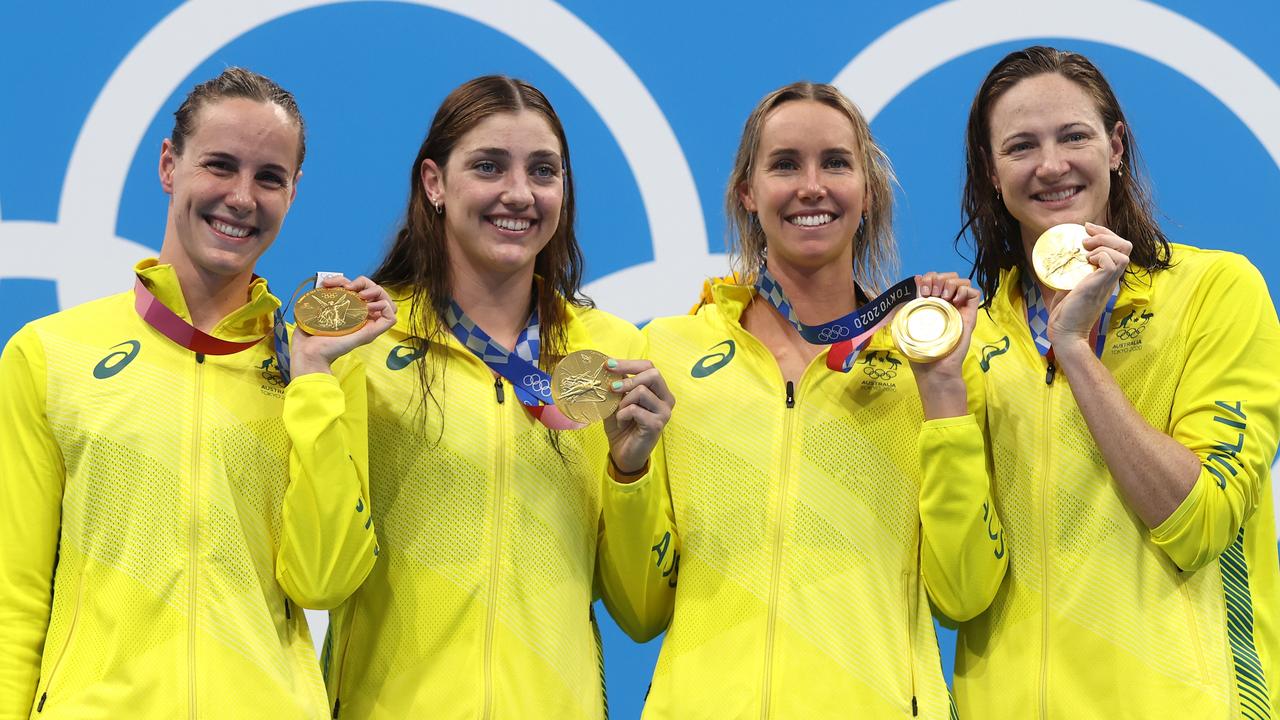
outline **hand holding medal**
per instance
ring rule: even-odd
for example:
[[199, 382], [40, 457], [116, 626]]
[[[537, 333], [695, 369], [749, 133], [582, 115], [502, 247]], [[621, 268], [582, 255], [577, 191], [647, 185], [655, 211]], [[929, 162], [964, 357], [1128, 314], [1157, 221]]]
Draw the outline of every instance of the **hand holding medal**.
[[1119, 280], [1128, 266], [1132, 244], [1100, 225], [1089, 223], [1085, 225], [1061, 225], [1050, 228], [1038, 238], [1032, 252], [1033, 267], [1042, 284], [1052, 290], [1058, 290], [1045, 298], [1049, 312], [1047, 335], [1050, 343], [1056, 347], [1071, 338], [1082, 340], [1091, 347], [1094, 328], [1116, 290]]
[[621, 482], [637, 479], [647, 466], [649, 457], [657, 443], [662, 430], [670, 419], [675, 400], [657, 368], [648, 360], [629, 360], [607, 359], [604, 366], [610, 376], [620, 378], [611, 382], [609, 389], [614, 398], [619, 398], [617, 411], [603, 420], [610, 447], [610, 460], [616, 472], [613, 476]]
[[359, 346], [369, 342], [394, 325], [396, 308], [394, 303], [383, 289], [362, 275], [351, 282], [338, 273], [318, 273], [315, 288], [303, 293], [294, 306], [296, 330], [292, 339], [292, 373], [296, 376], [312, 372], [328, 372], [332, 362]]
[[[911, 362], [926, 419], [961, 416], [967, 414], [967, 392], [963, 377], [963, 367], [981, 298], [979, 291], [971, 286], [970, 281], [953, 272], [939, 273], [931, 272], [916, 278], [919, 298], [900, 310], [894, 321], [894, 335], [899, 347]], [[900, 324], [906, 325], [900, 337]], [[920, 360], [916, 355], [924, 355], [926, 359]]]

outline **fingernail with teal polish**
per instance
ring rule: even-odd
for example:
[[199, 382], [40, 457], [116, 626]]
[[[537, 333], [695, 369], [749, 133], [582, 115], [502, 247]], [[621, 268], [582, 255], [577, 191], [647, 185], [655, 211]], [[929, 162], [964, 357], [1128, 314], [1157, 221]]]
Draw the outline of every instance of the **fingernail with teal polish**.
[[613, 359], [608, 359], [606, 364], [610, 368], [616, 368], [618, 364], [617, 360]]
[[614, 391], [620, 391], [624, 384], [620, 381], [614, 381], [611, 386]]

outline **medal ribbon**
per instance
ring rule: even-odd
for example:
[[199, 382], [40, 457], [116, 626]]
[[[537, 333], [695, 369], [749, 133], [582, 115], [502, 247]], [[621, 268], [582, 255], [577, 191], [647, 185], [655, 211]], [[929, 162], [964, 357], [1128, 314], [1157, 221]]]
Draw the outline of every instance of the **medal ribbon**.
[[[135, 280], [135, 310], [146, 323], [177, 344], [191, 351], [207, 355], [229, 355], [251, 348], [260, 342], [262, 338], [240, 342], [220, 339], [198, 329], [166, 306], [147, 288], [138, 276]], [[273, 336], [278, 368], [286, 385], [290, 381], [288, 337], [283, 308], [276, 308], [273, 317]]]
[[480, 359], [493, 371], [511, 383], [518, 399], [528, 412], [545, 426], [553, 430], [578, 429], [586, 426], [570, 419], [555, 407], [551, 389], [551, 376], [536, 365], [536, 360], [540, 352], [540, 324], [536, 307], [518, 338], [514, 353], [498, 343], [470, 319], [456, 302], [451, 300], [445, 319], [454, 337]]
[[[1028, 326], [1033, 340], [1041, 356], [1053, 361], [1052, 345], [1047, 335], [1049, 309], [1038, 284], [1028, 278], [1024, 278], [1024, 293]], [[1118, 298], [1119, 288], [1118, 283], [1111, 294], [1105, 307], [1090, 332], [1090, 337], [1096, 356], [1101, 359], [1105, 346], [1111, 318]]]
[[761, 267], [755, 285], [759, 295], [767, 299], [808, 343], [831, 345], [827, 358], [828, 369], [847, 373], [853, 367], [858, 355], [878, 329], [884, 325], [893, 310], [916, 297], [917, 291], [914, 278], [907, 278], [894, 285], [874, 299], [844, 316], [819, 325], [806, 325], [798, 319], [782, 288], [773, 277], [767, 267]]

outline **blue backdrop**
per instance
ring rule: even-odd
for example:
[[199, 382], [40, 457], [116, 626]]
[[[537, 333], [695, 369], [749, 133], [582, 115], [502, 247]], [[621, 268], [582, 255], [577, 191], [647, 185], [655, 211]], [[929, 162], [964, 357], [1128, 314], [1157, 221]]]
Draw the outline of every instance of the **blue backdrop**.
[[[1037, 0], [873, 3], [815, 0], [790, 11], [766, 1], [628, 4], [538, 0], [509, 1], [329, 2], [321, 0], [136, 0], [125, 3], [0, 3], [0, 308], [0, 343], [31, 318], [129, 287], [132, 262], [159, 249], [167, 201], [155, 177], [158, 152], [185, 89], [233, 64], [263, 71], [297, 94], [310, 129], [305, 177], [283, 233], [259, 271], [285, 285], [319, 268], [366, 273], [379, 257], [404, 205], [410, 165], [435, 107], [451, 87], [475, 75], [496, 72], [521, 76], [543, 89], [563, 116], [571, 143], [579, 192], [580, 236], [588, 257], [588, 291], [601, 306], [638, 322], [687, 309], [704, 275], [723, 271], [722, 193], [743, 121], [760, 95], [797, 78], [835, 82], [863, 107], [899, 174], [897, 225], [905, 272], [968, 268], [951, 241], [957, 229], [964, 114], [984, 73], [1004, 52], [1036, 40], [1076, 49], [1093, 57], [1116, 87], [1147, 162], [1166, 229], [1173, 240], [1244, 252], [1261, 268], [1273, 290], [1280, 285], [1280, 203], [1280, 49], [1274, 38], [1280, 7], [1271, 2], [1227, 3], [1078, 0], [1066, 7]], [[638, 647], [605, 621], [606, 661], [613, 717], [637, 718], [660, 640]]]

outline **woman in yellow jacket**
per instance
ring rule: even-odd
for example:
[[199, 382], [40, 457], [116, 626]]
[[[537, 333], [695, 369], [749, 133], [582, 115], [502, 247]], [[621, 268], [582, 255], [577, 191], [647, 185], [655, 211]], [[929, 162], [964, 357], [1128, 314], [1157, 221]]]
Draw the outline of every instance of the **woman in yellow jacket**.
[[370, 321], [354, 334], [334, 339], [295, 333], [291, 364], [279, 302], [252, 270], [275, 239], [296, 192], [304, 154], [303, 120], [292, 95], [264, 77], [238, 67], [194, 88], [177, 111], [175, 127], [160, 153], [158, 176], [170, 199], [160, 257], [138, 263], [134, 289], [35, 320], [13, 336], [0, 361], [0, 718], [239, 718], [315, 719], [325, 712], [324, 690], [304, 615], [295, 605], [330, 609], [356, 588], [375, 561], [376, 541], [369, 522], [363, 441], [364, 433], [364, 379], [351, 364], [330, 367], [340, 355], [391, 326], [395, 311], [384, 293], [364, 279], [348, 284], [370, 303]]
[[[967, 409], [962, 364], [977, 305], [977, 293], [953, 274], [909, 279], [893, 286], [875, 303], [896, 257], [891, 228], [891, 170], [859, 111], [833, 86], [798, 82], [767, 94], [747, 120], [725, 201], [733, 224], [738, 275], [746, 283], [716, 282], [696, 315], [656, 320], [646, 327], [649, 355], [680, 401], [647, 475], [611, 480], [605, 489], [605, 587], [637, 609], [642, 639], [667, 629], [646, 704], [644, 718], [950, 718], [952, 709], [943, 678], [930, 606], [960, 621], [985, 609], [1005, 570], [1006, 553], [989, 495], [982, 431]], [[909, 363], [885, 331], [864, 333], [893, 301], [914, 295], [918, 292], [953, 302], [963, 316], [963, 337], [952, 355], [931, 365]], [[854, 325], [870, 342], [824, 344], [850, 327], [828, 324], [812, 338], [811, 329], [858, 308]]]
[[[961, 715], [988, 718], [1271, 718], [1280, 710], [1280, 585], [1269, 466], [1276, 453], [1280, 409], [1280, 327], [1261, 275], [1242, 256], [1170, 243], [1155, 221], [1148, 191], [1136, 174], [1134, 135], [1106, 79], [1084, 55], [1032, 46], [1005, 56], [987, 75], [973, 103], [967, 130], [966, 226], [977, 246], [975, 273], [989, 300], [975, 331], [972, 399], [989, 430], [997, 502], [1004, 514], [1010, 571], [990, 610], [960, 628], [955, 684]], [[1095, 269], [1069, 291], [1052, 289], [1032, 269], [1032, 254], [1045, 230], [1063, 223], [1084, 224], [1083, 249]]]
[[[405, 221], [374, 279], [388, 286], [403, 305], [396, 328], [360, 353], [368, 377], [372, 508], [382, 548], [378, 564], [350, 601], [334, 613], [324, 657], [333, 718], [542, 718], [598, 720], [606, 715], [599, 640], [592, 613], [600, 521], [600, 485], [610, 459], [623, 470], [642, 469], [671, 407], [670, 397], [656, 371], [641, 361], [642, 339], [632, 324], [595, 309], [578, 293], [584, 262], [574, 235], [574, 181], [564, 129], [546, 97], [529, 83], [491, 75], [461, 84], [441, 103], [410, 171], [410, 196]], [[615, 371], [628, 377], [617, 415], [608, 425], [571, 429], [560, 409], [549, 403], [547, 371], [560, 359], [586, 349], [603, 353]], [[592, 387], [592, 394], [612, 393], [620, 379]], [[623, 607], [618, 622], [630, 623]]]

